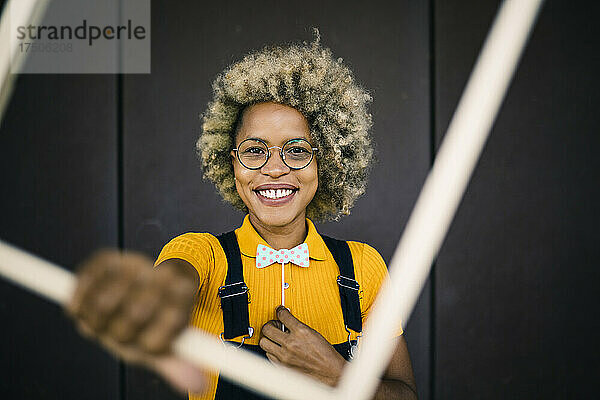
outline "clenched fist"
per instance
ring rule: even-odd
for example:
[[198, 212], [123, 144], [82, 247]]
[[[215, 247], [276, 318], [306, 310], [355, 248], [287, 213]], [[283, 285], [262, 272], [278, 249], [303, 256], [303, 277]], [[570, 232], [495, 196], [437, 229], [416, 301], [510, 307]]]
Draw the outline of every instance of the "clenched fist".
[[203, 375], [197, 368], [186, 362], [178, 359], [171, 353], [171, 344], [176, 337], [187, 325], [198, 287], [197, 274], [190, 265], [180, 260], [164, 261], [158, 269], [153, 269], [151, 260], [141, 254], [104, 250], [96, 253], [82, 265], [78, 273], [78, 283], [73, 297], [66, 307], [67, 312], [74, 318], [81, 333], [100, 342], [113, 353], [127, 361], [148, 367], [161, 375], [180, 391], [201, 392], [204, 386], [205, 380]]

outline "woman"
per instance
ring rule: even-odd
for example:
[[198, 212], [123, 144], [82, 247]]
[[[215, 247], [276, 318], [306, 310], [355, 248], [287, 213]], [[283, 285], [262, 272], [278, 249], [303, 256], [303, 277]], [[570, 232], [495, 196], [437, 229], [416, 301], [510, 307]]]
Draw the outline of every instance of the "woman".
[[[269, 48], [250, 54], [218, 76], [214, 84], [214, 98], [206, 111], [198, 147], [206, 177], [214, 183], [224, 199], [247, 214], [239, 229], [217, 237], [207, 233], [188, 233], [174, 238], [163, 249], [155, 263], [157, 270], [149, 273], [148, 262], [143, 256], [101, 252], [90, 260], [82, 270], [79, 287], [69, 309], [83, 332], [98, 339], [122, 357], [152, 367], [178, 388], [205, 393], [189, 397], [196, 399], [257, 397], [210, 374], [205, 380], [195, 368], [173, 357], [169, 351], [170, 342], [186, 324], [191, 310], [191, 325], [268, 357], [273, 363], [295, 368], [329, 385], [336, 386], [345, 364], [352, 358], [365, 319], [387, 271], [380, 254], [365, 243], [339, 241], [319, 235], [311, 220], [334, 220], [348, 213], [357, 197], [364, 192], [373, 150], [368, 132], [372, 121], [366, 107], [371, 97], [356, 84], [350, 70], [320, 45], [317, 37], [315, 43]], [[402, 336], [375, 396], [379, 398], [416, 398], [415, 384], [406, 344]]]

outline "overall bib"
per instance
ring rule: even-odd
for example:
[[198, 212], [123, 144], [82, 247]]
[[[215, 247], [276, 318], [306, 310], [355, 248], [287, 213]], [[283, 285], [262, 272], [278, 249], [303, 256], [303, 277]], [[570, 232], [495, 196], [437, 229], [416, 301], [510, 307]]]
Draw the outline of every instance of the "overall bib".
[[[228, 265], [225, 285], [218, 290], [223, 313], [224, 331], [221, 335], [221, 340], [229, 340], [240, 336], [249, 337], [254, 333], [249, 323], [248, 302], [248, 289], [244, 281], [241, 255], [235, 232], [231, 231], [217, 237], [225, 253]], [[362, 330], [362, 325], [360, 305], [358, 293], [360, 289], [355, 279], [354, 266], [347, 242], [321, 235], [326, 245], [339, 268], [339, 275], [337, 279], [344, 322], [350, 338], [350, 329], [360, 334]], [[268, 398], [231, 383], [219, 376], [215, 398], [217, 400], [249, 400], [266, 399]], [[346, 360], [350, 360], [357, 345], [356, 340], [341, 342], [332, 345]], [[253, 352], [266, 358], [265, 352], [257, 345], [245, 344], [243, 338], [239, 347], [245, 350]]]

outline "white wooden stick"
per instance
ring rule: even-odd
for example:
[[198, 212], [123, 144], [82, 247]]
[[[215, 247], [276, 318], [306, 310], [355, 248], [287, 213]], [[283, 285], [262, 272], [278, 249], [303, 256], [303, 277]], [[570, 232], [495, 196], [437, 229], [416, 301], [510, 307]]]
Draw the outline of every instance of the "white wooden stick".
[[[282, 260], [281, 265], [281, 305], [285, 307], [285, 286], [284, 288], [285, 282], [285, 265]], [[285, 332], [285, 326], [282, 322], [281, 326], [281, 330]]]
[[72, 273], [60, 267], [32, 254], [23, 251], [0, 240], [0, 275], [18, 285], [48, 299], [61, 305], [66, 304], [69, 300], [74, 292], [76, 280]]
[[402, 321], [407, 321], [429, 274], [432, 263], [440, 248], [480, 155], [543, 1], [539, 0], [506, 0], [500, 9], [473, 71], [438, 153], [433, 167], [428, 176], [390, 264], [390, 285], [381, 292], [366, 325], [364, 340], [357, 360], [350, 364], [341, 381], [339, 398], [368, 399], [372, 394], [393, 353], [395, 341], [390, 340], [390, 335]]
[[[220, 374], [251, 389], [282, 399], [297, 400], [313, 399], [318, 400], [330, 400], [334, 398], [334, 392], [332, 388], [290, 369], [275, 366], [265, 359], [246, 351], [233, 349], [232, 346], [225, 346], [216, 338], [195, 329], [187, 328], [175, 341], [173, 349], [177, 355], [201, 367], [220, 370]], [[76, 281], [74, 275], [58, 266], [6, 243], [0, 240], [0, 275], [11, 281], [48, 299], [62, 305], [69, 301], [74, 291]]]
[[0, 122], [1, 122], [11, 94], [16, 72], [20, 71], [22, 65], [28, 53], [20, 52], [19, 43], [14, 37], [12, 41], [10, 35], [16, 35], [15, 26], [27, 26], [31, 24], [36, 24], [43, 16], [50, 0], [10, 0], [5, 4], [4, 11], [0, 17]]

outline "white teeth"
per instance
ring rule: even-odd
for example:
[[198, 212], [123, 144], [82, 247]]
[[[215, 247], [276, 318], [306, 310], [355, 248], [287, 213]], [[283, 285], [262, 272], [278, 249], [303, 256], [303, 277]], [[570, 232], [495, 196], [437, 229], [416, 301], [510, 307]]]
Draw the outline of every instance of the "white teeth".
[[269, 190], [262, 190], [258, 191], [260, 195], [264, 196], [264, 197], [272, 199], [276, 199], [288, 196], [294, 191], [290, 189], [271, 189]]

